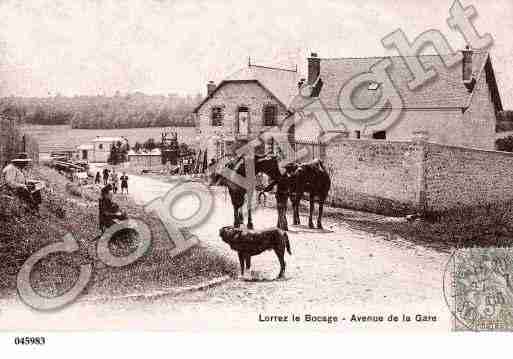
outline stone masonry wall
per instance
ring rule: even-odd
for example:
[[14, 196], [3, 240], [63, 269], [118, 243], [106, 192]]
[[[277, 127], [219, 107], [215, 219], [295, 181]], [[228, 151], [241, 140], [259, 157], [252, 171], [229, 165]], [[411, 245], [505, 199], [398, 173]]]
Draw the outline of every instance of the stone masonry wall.
[[473, 149], [453, 146], [447, 146], [423, 141], [399, 142], [372, 140], [354, 140], [345, 138], [326, 145], [323, 159], [332, 179], [329, 202], [336, 206], [392, 215], [401, 215], [418, 212], [439, 213], [460, 208], [466, 208], [509, 201], [513, 201], [513, 153]]
[[427, 142], [426, 146], [424, 168], [425, 190], [425, 202], [426, 210], [432, 212], [442, 212], [449, 209], [470, 207], [513, 200], [513, 153], [479, 150], [457, 147], [443, 146]]
[[420, 184], [422, 149], [419, 145], [413, 142], [397, 142], [374, 140], [361, 140], [341, 139], [326, 146], [324, 162], [331, 174], [332, 184], [329, 201], [332, 205], [385, 214], [404, 214], [416, 212], [420, 202]]
[[460, 146], [491, 150], [495, 150], [496, 122], [495, 112], [488, 84], [483, 72], [475, 86], [470, 104], [463, 115], [463, 122], [464, 126], [462, 130], [462, 135], [465, 139], [466, 143], [456, 145]]

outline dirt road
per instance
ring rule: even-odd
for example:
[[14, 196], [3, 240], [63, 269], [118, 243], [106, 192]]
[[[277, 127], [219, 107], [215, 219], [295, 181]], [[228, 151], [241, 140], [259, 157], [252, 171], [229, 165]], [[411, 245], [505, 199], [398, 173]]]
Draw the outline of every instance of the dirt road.
[[[305, 226], [292, 226], [289, 233], [293, 256], [286, 256], [287, 272], [285, 280], [274, 280], [279, 270], [278, 262], [273, 252], [266, 252], [252, 259], [253, 280], [234, 279], [211, 289], [145, 300], [123, 299], [101, 304], [95, 303], [75, 304], [61, 312], [30, 319], [44, 327], [49, 323], [66, 328], [106, 328], [174, 329], [189, 328], [196, 329], [227, 328], [287, 328], [348, 329], [355, 330], [368, 328], [409, 330], [414, 328], [450, 330], [450, 314], [443, 299], [442, 284], [443, 269], [449, 256], [396, 238], [391, 239], [356, 230], [343, 222], [336, 223], [326, 219], [324, 231], [309, 229]], [[219, 253], [236, 261], [236, 254], [217, 236], [220, 226], [232, 224], [233, 218], [231, 203], [222, 189], [214, 190], [214, 208], [208, 220], [192, 230], [203, 243], [216, 248]], [[164, 194], [173, 185], [142, 176], [131, 176], [129, 190], [134, 199], [142, 204]], [[272, 207], [256, 210], [254, 221], [256, 229], [275, 226], [277, 215]], [[176, 205], [172, 212], [185, 217], [192, 213], [199, 202], [193, 196], [184, 196]], [[358, 321], [361, 316], [383, 316], [383, 322], [369, 321]], [[305, 321], [308, 314], [322, 316], [327, 321], [317, 322]], [[436, 321], [415, 321], [416, 314], [436, 317]], [[388, 315], [398, 315], [399, 322], [387, 322]], [[412, 322], [401, 322], [402, 314], [412, 317]], [[292, 322], [292, 314], [297, 314], [302, 322]], [[73, 322], [68, 319], [75, 316], [83, 318], [80, 322]], [[17, 315], [28, 315], [21, 308]], [[307, 223], [307, 218], [301, 217], [302, 223]], [[330, 315], [333, 323], [328, 323]]]

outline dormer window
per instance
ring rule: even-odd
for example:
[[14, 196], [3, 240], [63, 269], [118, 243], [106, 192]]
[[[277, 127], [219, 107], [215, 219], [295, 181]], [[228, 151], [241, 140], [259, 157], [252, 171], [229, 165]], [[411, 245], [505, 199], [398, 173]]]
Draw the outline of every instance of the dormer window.
[[376, 82], [370, 82], [368, 86], [368, 90], [373, 91], [375, 91], [379, 89], [380, 84]]

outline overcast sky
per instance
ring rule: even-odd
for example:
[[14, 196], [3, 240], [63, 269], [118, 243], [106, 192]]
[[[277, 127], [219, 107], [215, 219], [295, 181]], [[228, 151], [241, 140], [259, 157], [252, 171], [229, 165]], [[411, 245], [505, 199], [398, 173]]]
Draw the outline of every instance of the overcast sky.
[[[207, 80], [218, 81], [247, 64], [249, 55], [255, 63], [293, 68], [297, 64], [304, 74], [307, 55], [314, 50], [322, 57], [351, 57], [397, 55], [392, 51], [384, 49], [380, 39], [398, 28], [402, 28], [411, 40], [422, 32], [432, 28], [440, 30], [456, 50], [465, 45], [460, 35], [449, 28], [446, 22], [453, 0], [342, 0], [244, 1], [212, 0], [208, 1], [178, 0], [77, 0], [55, 1], [34, 0], [0, 1], [0, 95], [42, 96], [59, 92], [64, 95], [105, 93], [142, 91], [150, 94], [191, 93], [204, 92]], [[513, 108], [513, 0], [461, 0], [463, 6], [474, 5], [479, 13], [473, 22], [480, 33], [490, 33], [495, 40], [491, 51], [501, 94], [506, 108]]]

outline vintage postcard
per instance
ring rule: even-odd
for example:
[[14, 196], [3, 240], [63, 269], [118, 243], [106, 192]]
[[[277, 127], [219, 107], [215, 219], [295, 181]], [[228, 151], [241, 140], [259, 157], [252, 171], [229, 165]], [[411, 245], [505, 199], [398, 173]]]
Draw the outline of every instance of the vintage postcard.
[[412, 333], [513, 332], [513, 8], [512, 0], [373, 0], [267, 1], [189, 0], [2, 0], [0, 4], [0, 331], [22, 333], [12, 337], [16, 346], [44, 346], [49, 338], [22, 334], [43, 331], [166, 331], [201, 332], [255, 330]]

